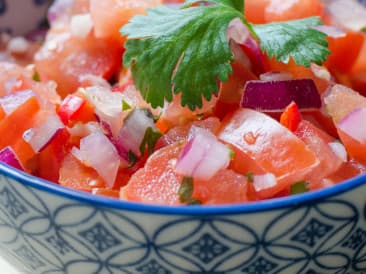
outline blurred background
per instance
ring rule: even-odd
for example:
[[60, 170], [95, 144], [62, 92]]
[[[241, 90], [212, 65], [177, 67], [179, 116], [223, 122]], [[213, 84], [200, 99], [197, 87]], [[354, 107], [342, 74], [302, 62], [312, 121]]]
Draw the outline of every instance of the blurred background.
[[44, 28], [47, 24], [46, 15], [47, 10], [52, 1], [53, 0], [0, 0], [0, 32], [6, 32], [13, 35], [25, 35], [29, 32], [36, 29], [40, 28]]

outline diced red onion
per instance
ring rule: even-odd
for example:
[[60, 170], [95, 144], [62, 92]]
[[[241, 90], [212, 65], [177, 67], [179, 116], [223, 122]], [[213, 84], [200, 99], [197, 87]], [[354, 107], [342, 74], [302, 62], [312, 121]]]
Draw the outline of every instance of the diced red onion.
[[116, 145], [117, 149], [121, 156], [121, 157], [126, 158], [127, 152], [131, 151], [137, 156], [141, 156], [140, 147], [143, 140], [145, 133], [148, 128], [156, 129], [153, 118], [148, 115], [147, 110], [141, 109], [133, 109], [123, 122], [123, 126], [118, 134], [116, 141]]
[[22, 171], [24, 171], [24, 169], [21, 163], [13, 149], [11, 147], [7, 146], [0, 151], [0, 162], [2, 162], [8, 165], [18, 169]]
[[208, 130], [197, 127], [192, 127], [195, 133], [191, 133], [191, 137], [186, 145], [177, 161], [176, 170], [179, 173], [185, 176], [192, 177], [196, 179], [209, 180], [220, 170], [226, 168], [230, 162], [230, 149], [224, 144], [218, 141], [215, 135], [208, 131]]
[[343, 161], [341, 162], [347, 162], [347, 152], [344, 146], [344, 145], [337, 141], [332, 142], [328, 143], [328, 145], [337, 157]]
[[292, 80], [293, 78], [293, 77], [290, 73], [286, 72], [272, 71], [274, 72], [267, 72], [260, 75], [259, 77], [261, 81], [277, 81]]
[[96, 131], [80, 140], [80, 149], [73, 147], [71, 153], [77, 158], [86, 165], [91, 167], [96, 170], [106, 183], [108, 188], [112, 188], [114, 184], [120, 164], [120, 158], [116, 149], [109, 139], [105, 135], [99, 131]]
[[21, 105], [28, 100], [33, 97], [37, 97], [36, 93], [31, 90], [23, 90], [25, 91], [21, 91], [4, 96], [0, 98], [0, 104], [6, 114], [8, 115], [11, 113]]
[[252, 63], [253, 70], [256, 74], [260, 74], [266, 71], [266, 67], [264, 59], [264, 55], [257, 40], [253, 38], [254, 37], [250, 35], [244, 44], [240, 45], [243, 49], [248, 55]]
[[346, 35], [346, 33], [340, 29], [334, 26], [320, 25], [318, 26], [311, 27], [314, 29], [324, 33], [325, 34], [330, 37], [334, 38], [338, 38], [345, 37]]
[[275, 175], [271, 173], [264, 173], [266, 174], [258, 175], [254, 175], [253, 178], [253, 185], [256, 192], [257, 192], [268, 189], [272, 187], [276, 186], [277, 182]]
[[366, 120], [366, 108], [364, 107], [365, 108], [360, 108], [356, 109], [344, 117], [337, 125], [340, 129], [351, 137], [360, 142], [366, 144], [366, 127], [364, 126], [363, 126]]
[[89, 13], [85, 13], [87, 14], [81, 14], [73, 15], [70, 22], [71, 30], [72, 35], [79, 38], [85, 38], [91, 31], [93, 27], [93, 22], [91, 17]]
[[293, 100], [300, 109], [319, 109], [321, 106], [321, 99], [313, 80], [309, 79], [293, 79], [295, 80], [277, 81], [259, 81], [255, 80], [246, 82], [241, 102], [241, 107], [250, 108], [262, 111], [283, 111]]
[[64, 125], [57, 114], [50, 114], [38, 127], [32, 128], [26, 131], [23, 135], [23, 139], [30, 144], [35, 152], [39, 152], [43, 150], [47, 145], [57, 134], [60, 131], [64, 128]]

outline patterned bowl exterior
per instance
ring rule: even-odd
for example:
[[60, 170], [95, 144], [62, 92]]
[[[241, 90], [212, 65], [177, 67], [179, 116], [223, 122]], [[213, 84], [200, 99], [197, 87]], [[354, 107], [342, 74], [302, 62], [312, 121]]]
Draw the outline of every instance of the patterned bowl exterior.
[[0, 32], [7, 32], [14, 35], [24, 35], [31, 31], [32, 31], [44, 26], [46, 23], [46, 14], [48, 7], [53, 0], [0, 0]]
[[294, 274], [337, 273], [361, 273], [366, 270], [366, 175], [324, 190], [297, 196], [252, 204], [211, 207], [167, 207], [136, 204], [93, 196], [62, 188], [33, 177], [19, 173], [0, 164], [0, 253], [11, 263], [25, 273], [62, 274], [114, 273], [133, 274], [137, 273], [150, 274], [207, 273], [213, 274], [240, 273], [261, 274], [284, 273]]

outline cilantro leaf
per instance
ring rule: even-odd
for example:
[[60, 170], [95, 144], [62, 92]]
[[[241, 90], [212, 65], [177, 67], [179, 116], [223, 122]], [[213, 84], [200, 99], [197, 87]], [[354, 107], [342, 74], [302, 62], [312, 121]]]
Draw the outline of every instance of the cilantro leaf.
[[305, 181], [298, 181], [291, 185], [290, 190], [290, 195], [294, 195], [304, 193], [309, 191], [309, 183]]
[[163, 106], [165, 100], [172, 101], [172, 92], [177, 93], [182, 92], [181, 105], [187, 105], [191, 110], [202, 106], [202, 97], [209, 101], [213, 95], [218, 93], [217, 79], [221, 81], [227, 81], [228, 75], [232, 73], [232, 69], [230, 63], [233, 59], [233, 55], [226, 37], [227, 28], [231, 20], [238, 17], [243, 19], [243, 13], [237, 10], [227, 3], [232, 3], [235, 7], [239, 1], [220, 0], [212, 0], [216, 5], [192, 7], [176, 10], [163, 6], [148, 10], [147, 16], [136, 16], [122, 28], [121, 33], [128, 36], [128, 40], [125, 44], [126, 51], [124, 57], [124, 65], [131, 68], [135, 84], [141, 92], [144, 98], [154, 107]]
[[197, 199], [193, 197], [192, 197], [194, 185], [193, 178], [191, 177], [184, 177], [181, 184], [179, 189], [178, 190], [179, 199], [181, 203], [187, 203], [187, 205], [198, 205], [202, 203]]
[[289, 62], [291, 56], [297, 64], [309, 67], [312, 61], [319, 65], [326, 60], [326, 56], [330, 53], [328, 49], [328, 44], [326, 39], [326, 34], [312, 28], [312, 27], [320, 25], [323, 23], [316, 17], [311, 17], [309, 18], [290, 21], [259, 25], [252, 25], [255, 33], [260, 40], [261, 48], [271, 58], [275, 56], [277, 60], [285, 63]]

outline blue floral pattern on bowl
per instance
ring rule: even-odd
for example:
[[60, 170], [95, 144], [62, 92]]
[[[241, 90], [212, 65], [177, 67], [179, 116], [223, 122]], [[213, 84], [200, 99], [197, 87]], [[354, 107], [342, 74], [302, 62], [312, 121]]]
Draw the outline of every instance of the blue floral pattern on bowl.
[[0, 175], [0, 247], [11, 259], [16, 266], [23, 265], [22, 271], [29, 273], [84, 273], [130, 273], [153, 274], [206, 273], [215, 274], [238, 273], [259, 274], [290, 273], [312, 274], [335, 273], [351, 274], [366, 272], [366, 184], [361, 184], [352, 190], [314, 202], [269, 210], [210, 214], [185, 214], [155, 210], [142, 212], [132, 207], [123, 210], [45, 191], [22, 183], [9, 176]]

